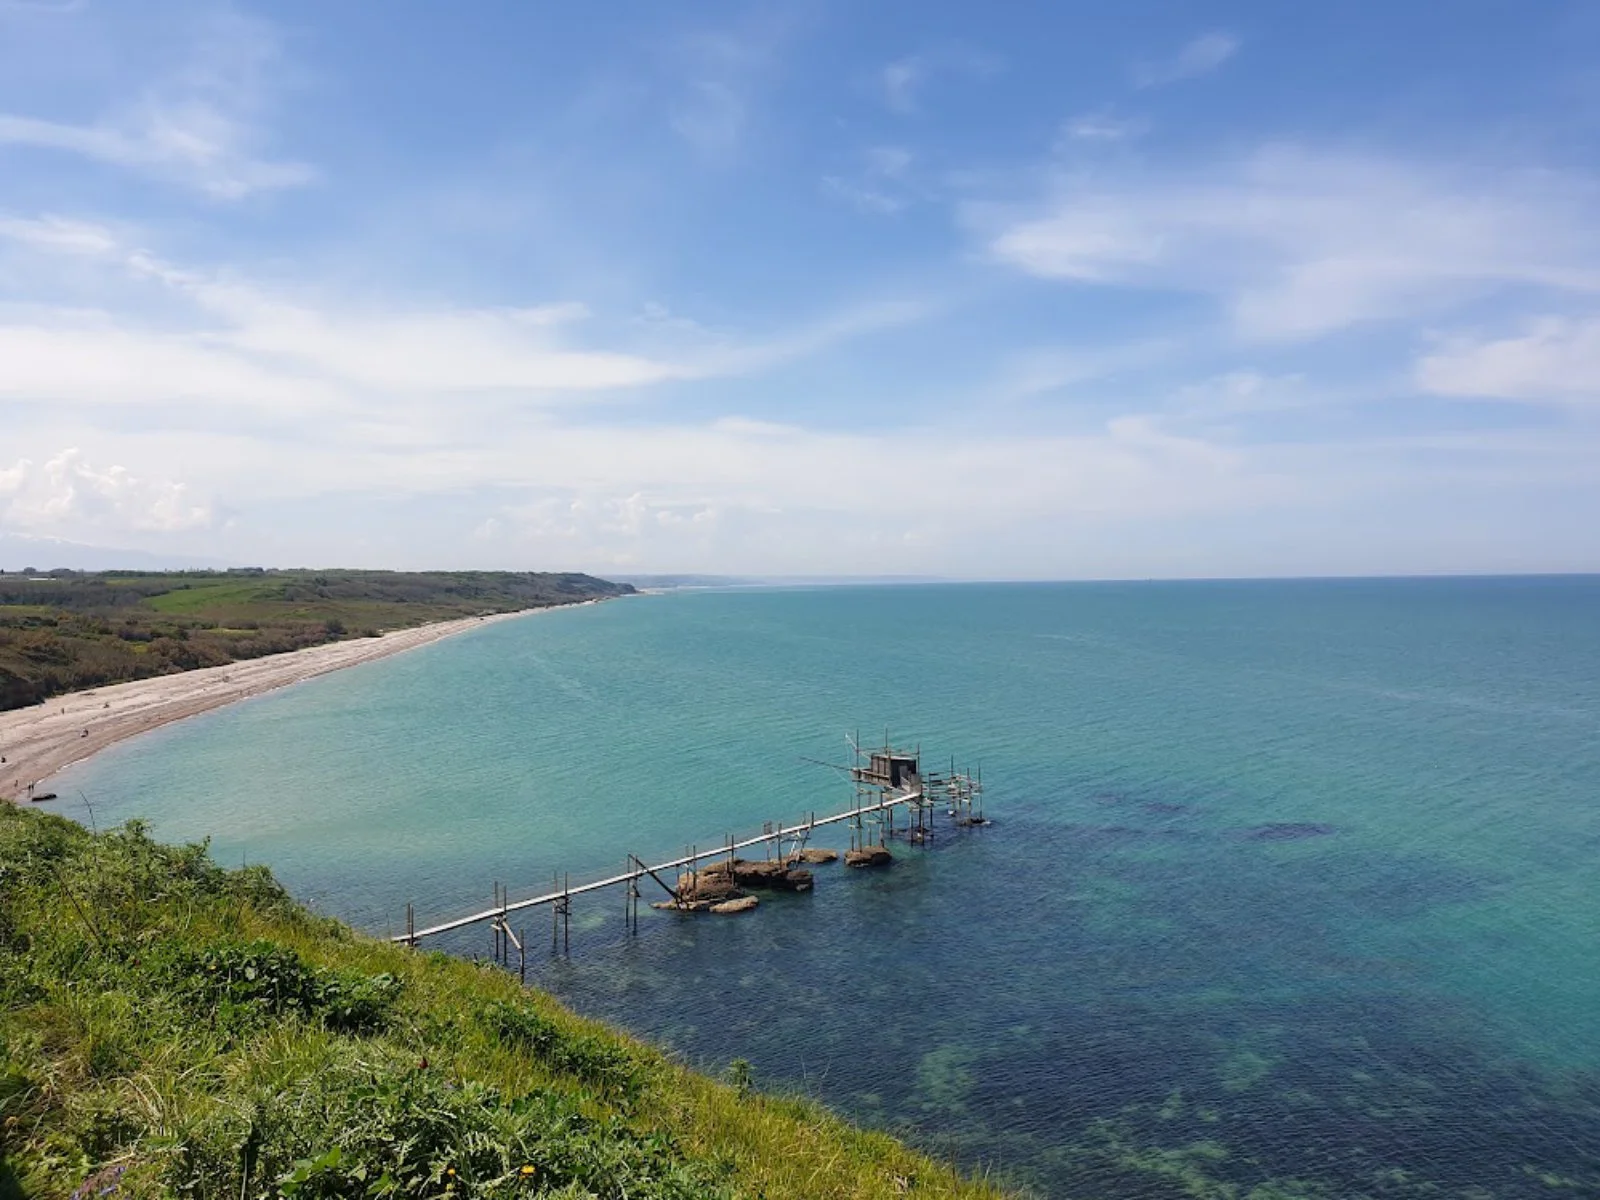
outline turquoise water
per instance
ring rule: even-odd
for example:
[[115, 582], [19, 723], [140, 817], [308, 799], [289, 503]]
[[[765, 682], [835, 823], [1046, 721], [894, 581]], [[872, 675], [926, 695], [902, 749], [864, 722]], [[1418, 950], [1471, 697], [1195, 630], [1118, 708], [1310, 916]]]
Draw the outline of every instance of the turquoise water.
[[[226, 709], [123, 745], [70, 773], [60, 791], [87, 795], [100, 824], [142, 815], [163, 838], [210, 838], [219, 861], [268, 862], [302, 899], [380, 933], [401, 930], [408, 900], [422, 923], [488, 905], [495, 879], [529, 895], [563, 870], [576, 879], [781, 819], [849, 804], [838, 776], [801, 759], [843, 760], [845, 730], [877, 731], [983, 768], [993, 827], [950, 833], [874, 875], [821, 867], [815, 894], [771, 899], [749, 918], [695, 920], [648, 912], [630, 939], [615, 892], [575, 903], [570, 960], [548, 954], [548, 915], [528, 915], [532, 976], [581, 1010], [624, 1024], [713, 1069], [744, 1056], [767, 1086], [801, 1088], [854, 1116], [1053, 1196], [1294, 1195], [1600, 1196], [1600, 578], [1478, 580], [959, 586], [682, 593], [512, 621]], [[475, 929], [449, 943], [457, 952], [488, 954], [490, 934]]]

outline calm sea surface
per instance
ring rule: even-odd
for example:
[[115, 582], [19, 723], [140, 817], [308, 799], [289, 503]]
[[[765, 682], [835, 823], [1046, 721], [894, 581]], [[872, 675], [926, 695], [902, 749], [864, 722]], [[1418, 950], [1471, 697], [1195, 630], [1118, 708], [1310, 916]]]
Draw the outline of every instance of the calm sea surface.
[[[144, 816], [163, 839], [209, 839], [220, 862], [267, 862], [300, 898], [378, 933], [402, 930], [408, 900], [423, 923], [489, 905], [495, 879], [521, 894], [622, 867], [626, 853], [663, 857], [852, 799], [837, 775], [802, 759], [845, 760], [845, 731], [921, 745], [928, 758], [982, 766], [992, 827], [948, 833], [876, 874], [821, 867], [813, 895], [773, 898], [748, 917], [688, 919], [649, 911], [630, 939], [618, 892], [575, 902], [570, 960], [551, 956], [544, 910], [526, 914], [534, 977], [581, 1011], [625, 1025], [713, 1071], [742, 1056], [767, 1087], [803, 1089], [853, 1116], [1052, 1196], [1600, 1196], [1600, 578], [1480, 580], [957, 586], [679, 593], [509, 621], [164, 729], [74, 769], [59, 790], [88, 796], [100, 824]], [[487, 956], [491, 935], [474, 929], [448, 947]]]

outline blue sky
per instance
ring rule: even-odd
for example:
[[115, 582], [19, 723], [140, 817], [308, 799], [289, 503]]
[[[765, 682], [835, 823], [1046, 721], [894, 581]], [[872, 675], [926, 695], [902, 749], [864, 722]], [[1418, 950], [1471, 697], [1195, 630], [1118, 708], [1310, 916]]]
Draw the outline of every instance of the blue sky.
[[1052, 578], [1600, 569], [1600, 5], [1555, 2], [967, 4], [272, 4], [0, 0], [0, 531], [245, 563]]

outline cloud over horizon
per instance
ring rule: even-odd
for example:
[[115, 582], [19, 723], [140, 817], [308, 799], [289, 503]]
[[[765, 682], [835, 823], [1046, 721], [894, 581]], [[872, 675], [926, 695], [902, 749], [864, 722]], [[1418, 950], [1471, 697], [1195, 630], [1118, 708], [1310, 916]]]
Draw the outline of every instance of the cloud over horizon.
[[[1543, 79], [1580, 67], [1553, 26], [1481, 27], [1511, 63], [1495, 103], [1547, 138], [1469, 138], [1489, 111], [1469, 88], [1404, 126], [1348, 103], [1332, 130], [1322, 98], [1343, 95], [1352, 53], [1263, 6], [1223, 28], [1117, 13], [990, 22], [952, 8], [918, 41], [874, 14], [735, 7], [718, 23], [642, 6], [614, 24], [500, 13], [477, 28], [436, 28], [399, 12], [378, 34], [354, 11], [280, 12], [167, 0], [141, 16], [94, 6], [0, 10], [0, 162], [10, 182], [0, 226], [0, 531], [236, 561], [1038, 577], [1596, 568], [1600, 546], [1541, 519], [1553, 507], [1599, 518], [1600, 166], [1560, 137], [1577, 118], [1549, 104]], [[1404, 105], [1408, 67], [1363, 59], [1363, 96]], [[1468, 79], [1476, 68], [1444, 45], [1417, 49], [1437, 78]]]

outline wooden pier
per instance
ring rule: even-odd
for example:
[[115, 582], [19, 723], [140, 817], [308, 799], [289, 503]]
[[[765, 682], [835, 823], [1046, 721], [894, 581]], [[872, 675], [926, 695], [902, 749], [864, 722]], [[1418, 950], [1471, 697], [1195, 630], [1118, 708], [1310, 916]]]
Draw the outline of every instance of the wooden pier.
[[406, 933], [393, 936], [392, 941], [413, 946], [420, 940], [488, 922], [495, 934], [495, 959], [508, 964], [512, 944], [525, 964], [524, 940], [513, 934], [507, 919], [511, 913], [547, 906], [552, 908], [552, 941], [567, 945], [571, 898], [626, 884], [630, 926], [636, 930], [640, 881], [650, 877], [677, 901], [680, 889], [662, 878], [687, 867], [692, 872], [703, 863], [732, 862], [737, 851], [756, 846], [775, 847], [779, 860], [786, 860], [785, 842], [796, 855], [818, 828], [850, 822], [852, 851], [883, 844], [885, 818], [892, 836], [895, 809], [906, 808], [909, 814], [905, 834], [914, 843], [923, 843], [931, 836], [934, 811], [943, 802], [960, 825], [987, 823], [981, 814], [982, 779], [953, 770], [947, 775], [921, 776], [919, 752], [884, 749], [863, 754], [852, 741], [856, 764], [842, 768], [856, 785], [856, 805], [825, 817], [814, 816], [790, 826], [770, 822], [760, 834], [737, 840], [730, 835], [712, 849], [691, 848], [688, 854], [650, 865], [630, 853], [627, 870], [574, 886], [564, 879], [557, 889], [513, 902], [499, 883], [494, 884], [496, 906], [417, 930], [412, 909], [408, 904]]

